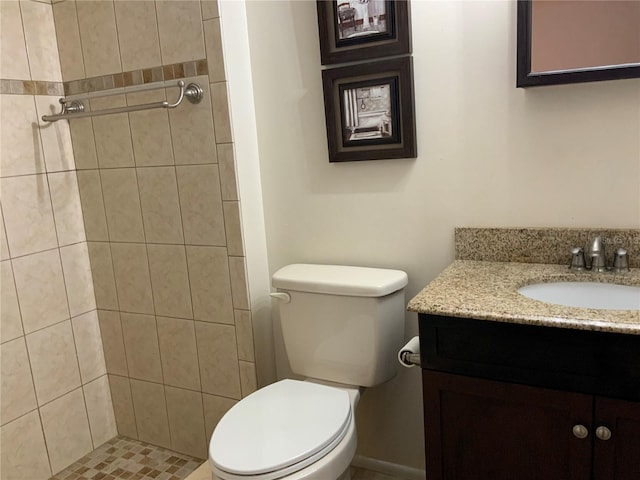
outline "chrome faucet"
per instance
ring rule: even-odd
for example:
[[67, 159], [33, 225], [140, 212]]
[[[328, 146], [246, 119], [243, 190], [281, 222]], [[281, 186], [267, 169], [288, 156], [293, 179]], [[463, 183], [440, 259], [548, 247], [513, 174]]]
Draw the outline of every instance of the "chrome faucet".
[[612, 267], [608, 268], [606, 263], [605, 246], [605, 242], [602, 236], [598, 235], [591, 240], [588, 252], [590, 262], [590, 266], [586, 266], [585, 253], [583, 249], [579, 247], [574, 247], [571, 251], [571, 258], [570, 269], [578, 271], [588, 269], [595, 272], [600, 272], [611, 271], [615, 273], [619, 273], [629, 271], [628, 258], [627, 250], [623, 248], [618, 248], [615, 252]]
[[593, 271], [602, 272], [607, 270], [606, 263], [605, 249], [603, 240], [601, 236], [596, 236], [590, 243], [589, 255], [591, 260], [591, 270]]

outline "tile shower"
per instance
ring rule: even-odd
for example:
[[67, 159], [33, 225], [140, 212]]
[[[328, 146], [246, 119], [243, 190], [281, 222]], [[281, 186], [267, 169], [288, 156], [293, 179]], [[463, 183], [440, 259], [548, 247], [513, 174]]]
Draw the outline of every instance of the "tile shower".
[[[1, 443], [1, 479], [47, 479], [119, 434], [197, 458], [206, 458], [206, 441], [220, 417], [238, 400], [256, 389], [255, 360], [234, 158], [218, 11], [216, 1], [74, 1], [0, 1], [2, 27], [1, 62], [1, 282], [2, 298], [0, 340], [2, 375]], [[38, 118], [57, 109], [61, 94], [93, 92], [176, 78], [197, 82], [205, 91], [203, 102], [168, 111], [162, 109], [44, 124]], [[176, 98], [177, 88], [168, 88], [89, 100], [91, 110]]]

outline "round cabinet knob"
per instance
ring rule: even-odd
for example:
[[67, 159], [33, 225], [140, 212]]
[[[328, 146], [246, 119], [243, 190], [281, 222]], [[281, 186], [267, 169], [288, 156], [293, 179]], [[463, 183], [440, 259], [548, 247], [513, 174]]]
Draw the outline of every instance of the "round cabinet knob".
[[604, 441], [608, 440], [612, 437], [612, 433], [610, 429], [604, 426], [598, 426], [596, 430], [596, 434], [597, 438]]
[[583, 425], [579, 424], [573, 427], [572, 431], [575, 437], [582, 439], [586, 438], [589, 433], [588, 429]]

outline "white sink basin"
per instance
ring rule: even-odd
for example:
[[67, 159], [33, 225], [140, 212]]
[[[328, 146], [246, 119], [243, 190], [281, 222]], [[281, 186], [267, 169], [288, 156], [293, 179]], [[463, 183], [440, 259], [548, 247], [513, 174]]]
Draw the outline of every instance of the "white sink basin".
[[612, 310], [621, 310], [640, 311], [640, 286], [630, 286], [606, 283], [588, 282], [555, 282], [553, 283], [543, 283], [528, 285], [517, 289], [519, 293], [532, 299], [548, 303], [572, 307]]

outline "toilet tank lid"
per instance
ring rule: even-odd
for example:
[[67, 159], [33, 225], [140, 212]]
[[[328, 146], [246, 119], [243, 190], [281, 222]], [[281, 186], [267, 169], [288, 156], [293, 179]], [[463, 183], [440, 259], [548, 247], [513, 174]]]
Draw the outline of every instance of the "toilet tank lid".
[[400, 290], [406, 286], [408, 282], [407, 274], [403, 271], [377, 268], [336, 265], [302, 264], [293, 264], [284, 267], [275, 272], [272, 278], [272, 285], [276, 288], [313, 293], [317, 293], [348, 296], [381, 297]]

